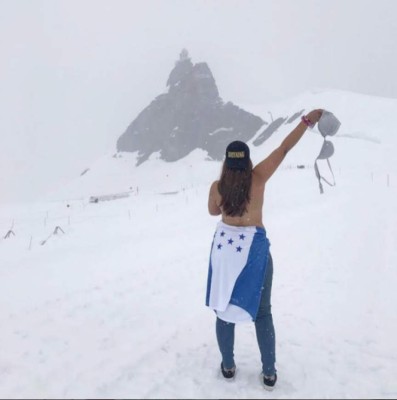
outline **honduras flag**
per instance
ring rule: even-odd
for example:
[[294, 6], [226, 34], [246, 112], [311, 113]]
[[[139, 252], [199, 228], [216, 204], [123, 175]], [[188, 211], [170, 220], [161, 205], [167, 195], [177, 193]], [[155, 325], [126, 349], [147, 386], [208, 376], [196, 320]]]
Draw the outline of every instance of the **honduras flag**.
[[218, 317], [229, 322], [238, 322], [256, 319], [259, 306], [269, 253], [270, 242], [267, 238], [265, 228], [253, 226], [240, 227], [228, 225], [220, 221], [217, 226], [212, 243], [207, 282], [206, 305], [217, 313]]

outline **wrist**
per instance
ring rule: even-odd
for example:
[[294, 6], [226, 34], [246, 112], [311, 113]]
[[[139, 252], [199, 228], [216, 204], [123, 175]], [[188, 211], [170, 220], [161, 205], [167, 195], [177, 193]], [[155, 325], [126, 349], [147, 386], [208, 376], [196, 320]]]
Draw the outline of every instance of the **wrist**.
[[312, 123], [308, 117], [304, 115], [304, 116], [301, 117], [301, 121], [308, 127], [310, 128], [314, 127], [315, 123]]

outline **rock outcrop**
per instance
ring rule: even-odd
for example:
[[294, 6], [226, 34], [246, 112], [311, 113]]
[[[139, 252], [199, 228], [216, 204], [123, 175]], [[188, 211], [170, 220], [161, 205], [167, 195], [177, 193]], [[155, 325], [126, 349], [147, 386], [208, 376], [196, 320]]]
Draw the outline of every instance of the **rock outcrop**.
[[137, 166], [145, 161], [155, 152], [160, 152], [160, 157], [167, 161], [176, 161], [182, 158], [197, 148], [207, 151], [209, 158], [215, 160], [222, 160], [226, 145], [233, 140], [249, 141], [265, 123], [261, 118], [243, 110], [230, 102], [224, 102], [220, 96], [215, 80], [207, 64], [205, 62], [193, 64], [186, 50], [183, 50], [167, 81], [167, 92], [159, 95], [146, 107], [128, 127], [118, 140], [117, 145], [117, 151], [138, 152]]

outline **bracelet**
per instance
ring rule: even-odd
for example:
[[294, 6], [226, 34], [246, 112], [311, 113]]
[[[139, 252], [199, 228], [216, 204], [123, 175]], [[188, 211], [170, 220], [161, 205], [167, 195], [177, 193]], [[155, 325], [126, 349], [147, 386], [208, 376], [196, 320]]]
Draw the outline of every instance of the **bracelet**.
[[312, 128], [315, 124], [310, 121], [306, 116], [302, 116], [301, 119], [304, 124], [308, 127]]

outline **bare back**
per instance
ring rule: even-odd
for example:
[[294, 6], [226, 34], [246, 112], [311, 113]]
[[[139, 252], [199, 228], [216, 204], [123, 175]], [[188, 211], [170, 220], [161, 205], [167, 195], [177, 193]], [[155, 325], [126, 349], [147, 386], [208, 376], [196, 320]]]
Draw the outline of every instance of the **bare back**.
[[264, 227], [262, 217], [262, 212], [264, 200], [264, 195], [265, 185], [264, 181], [254, 170], [252, 173], [252, 183], [250, 193], [250, 201], [247, 205], [247, 210], [241, 217], [237, 216], [234, 217], [226, 215], [223, 211], [220, 205], [222, 199], [218, 189], [218, 181], [216, 181], [212, 184], [210, 196], [212, 195], [216, 205], [219, 210], [218, 215], [222, 213], [222, 221], [228, 225], [239, 226], [257, 226]]

